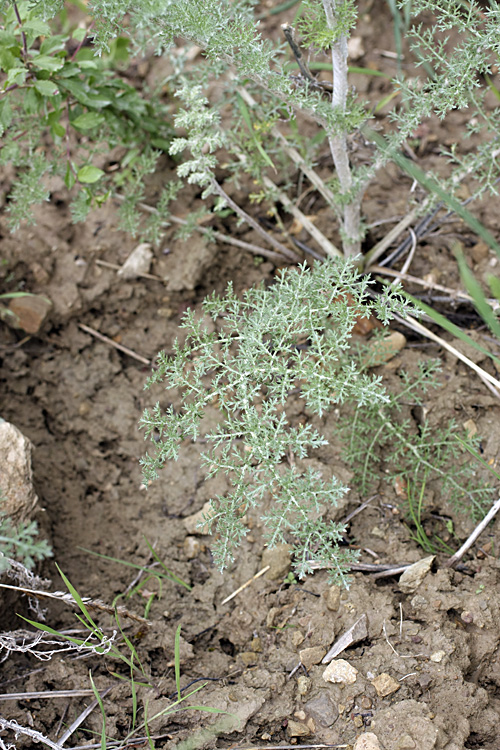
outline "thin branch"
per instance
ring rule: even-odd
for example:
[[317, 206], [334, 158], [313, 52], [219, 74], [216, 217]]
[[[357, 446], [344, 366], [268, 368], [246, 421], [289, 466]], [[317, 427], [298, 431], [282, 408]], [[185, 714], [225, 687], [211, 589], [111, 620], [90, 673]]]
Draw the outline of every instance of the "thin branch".
[[294, 263], [298, 262], [299, 258], [295, 252], [289, 249], [273, 237], [252, 217], [248, 214], [234, 201], [230, 197], [216, 180], [212, 177], [211, 185], [214, 192], [221, 197], [230, 208], [276, 249], [285, 258]]
[[78, 327], [85, 332], [89, 334], [120, 351], [148, 366], [151, 366], [152, 362], [138, 354], [132, 350], [116, 342], [112, 339], [104, 335], [92, 328], [83, 324], [79, 323]]
[[[410, 316], [403, 318], [394, 313], [394, 318], [400, 323], [424, 336], [429, 339], [437, 343], [463, 362], [477, 373], [482, 378], [486, 380], [496, 389], [500, 389], [500, 382], [483, 369], [473, 362], [445, 340], [435, 334]], [[500, 392], [498, 395], [500, 397]]]
[[[73, 722], [59, 739], [59, 746], [62, 747], [73, 733], [74, 733], [87, 717], [99, 704], [99, 702], [96, 697], [89, 705]], [[108, 687], [99, 693], [99, 695], [101, 700], [111, 691], [112, 687]]]
[[[283, 254], [266, 249], [254, 244], [243, 241], [215, 230], [198, 225], [194, 227], [194, 230], [202, 234], [209, 235], [219, 242], [235, 246], [248, 251], [255, 255], [265, 257], [277, 264], [283, 264]], [[162, 222], [162, 226], [167, 227], [171, 224], [169, 223], [185, 226], [189, 223], [186, 220], [174, 215], [168, 215], [168, 221]], [[141, 202], [136, 206], [145, 212], [157, 214], [159, 213], [156, 208]], [[121, 202], [125, 200], [125, 197], [119, 194], [115, 194], [114, 197]]]
[[459, 550], [444, 563], [444, 567], [454, 567], [457, 563], [474, 543], [500, 509], [500, 497], [493, 505], [488, 513], [475, 529]]

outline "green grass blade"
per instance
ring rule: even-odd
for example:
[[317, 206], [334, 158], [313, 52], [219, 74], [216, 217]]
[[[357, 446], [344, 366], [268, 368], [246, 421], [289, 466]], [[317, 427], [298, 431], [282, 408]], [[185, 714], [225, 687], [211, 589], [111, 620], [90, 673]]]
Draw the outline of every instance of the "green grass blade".
[[62, 571], [57, 563], [55, 563], [56, 567], [68, 590], [74, 599], [77, 605], [86, 619], [95, 632], [99, 633], [100, 631], [98, 627], [90, 615], [81, 597], [78, 592], [74, 587], [69, 580]]
[[487, 277], [487, 281], [493, 295], [500, 303], [500, 278], [499, 278], [490, 274]]
[[401, 154], [390, 149], [385, 137], [365, 124], [361, 128], [362, 133], [377, 145], [382, 152], [387, 154], [398, 166], [421, 185], [429, 192], [437, 196], [452, 210], [480, 237], [500, 256], [500, 246], [490, 231], [475, 217], [454, 197], [447, 193], [435, 179], [429, 176], [414, 163]]
[[475, 278], [466, 262], [464, 254], [460, 247], [459, 243], [454, 243], [453, 251], [457, 259], [461, 277], [464, 284], [470, 296], [473, 298], [475, 306], [482, 319], [488, 326], [493, 334], [500, 340], [500, 323], [492, 308], [488, 303], [484, 294], [479, 284]]
[[153, 557], [165, 571], [169, 577], [180, 585], [181, 585], [189, 591], [193, 588], [169, 569], [166, 566], [160, 558], [155, 550], [146, 538], [144, 537], [146, 543]]
[[175, 635], [174, 646], [174, 656], [175, 674], [175, 678], [178, 700], [181, 700], [180, 673], [180, 639], [181, 625], [179, 624], [176, 631]]
[[92, 677], [91, 671], [89, 671], [89, 675], [91, 686], [100, 709], [102, 717], [101, 740], [101, 750], [106, 750], [106, 716], [102, 699], [100, 694], [96, 687]]
[[493, 469], [493, 467], [488, 464], [472, 447], [468, 442], [458, 435], [454, 436], [458, 442], [485, 468], [491, 473], [500, 481], [500, 474]]
[[438, 325], [462, 341], [491, 358], [496, 365], [500, 368], [500, 360], [469, 336], [460, 328], [451, 322], [445, 317], [421, 301], [406, 292], [405, 297], [424, 312]]

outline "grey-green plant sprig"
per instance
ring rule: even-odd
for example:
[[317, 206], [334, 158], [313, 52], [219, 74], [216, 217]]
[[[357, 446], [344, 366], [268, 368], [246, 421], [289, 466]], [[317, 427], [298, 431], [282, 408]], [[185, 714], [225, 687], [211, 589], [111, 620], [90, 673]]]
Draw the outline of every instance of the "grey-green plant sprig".
[[330, 568], [332, 578], [346, 583], [346, 572], [355, 555], [349, 550], [339, 547], [343, 526], [325, 518], [348, 489], [336, 478], [326, 482], [313, 470], [300, 471], [295, 462], [328, 441], [310, 423], [302, 424], [287, 415], [291, 395], [300, 392], [309, 414], [322, 416], [333, 404], [349, 401], [361, 407], [389, 401], [378, 377], [364, 373], [347, 357], [352, 330], [358, 318], [375, 314], [386, 324], [394, 311], [405, 312], [405, 302], [391, 289], [374, 301], [367, 299], [368, 278], [360, 277], [353, 264], [333, 261], [319, 264], [312, 270], [304, 266], [282, 272], [270, 288], [259, 286], [246, 291], [240, 300], [229, 285], [226, 297], [210, 296], [203, 302], [203, 312], [213, 320], [214, 326], [188, 309], [181, 326], [188, 332], [184, 347], [175, 342], [172, 355], [159, 353], [156, 370], [145, 386], [164, 382], [166, 389], [179, 389], [182, 406], [162, 409], [159, 403], [142, 415], [141, 426], [155, 448], [142, 459], [145, 483], [155, 478], [167, 459], [177, 459], [183, 439], [197, 440], [206, 406], [216, 404], [221, 419], [216, 428], [204, 436], [210, 447], [200, 456], [208, 479], [221, 472], [227, 475], [232, 489], [225, 495], [212, 498], [208, 524], [219, 535], [213, 549], [216, 565], [222, 570], [233, 558], [235, 549], [247, 532], [245, 516], [251, 508], [265, 506], [260, 515], [267, 531], [266, 540], [270, 547], [285, 541], [293, 543], [297, 576], [302, 577], [311, 570], [313, 560]]

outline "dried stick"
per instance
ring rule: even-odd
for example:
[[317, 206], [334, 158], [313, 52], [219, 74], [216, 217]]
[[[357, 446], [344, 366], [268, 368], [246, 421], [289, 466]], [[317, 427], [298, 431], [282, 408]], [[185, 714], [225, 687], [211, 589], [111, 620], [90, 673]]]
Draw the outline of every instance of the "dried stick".
[[396, 314], [394, 316], [396, 320], [407, 327], [434, 341], [454, 355], [477, 373], [482, 378], [489, 382], [495, 388], [500, 390], [500, 381], [499, 381], [477, 365], [455, 348], [443, 339], [435, 334], [410, 316], [403, 318]]
[[[72, 606], [79, 606], [71, 594], [64, 592], [50, 592], [39, 590], [34, 590], [24, 587], [16, 586], [0, 583], [0, 588], [3, 588], [20, 592], [36, 598], [46, 598], [61, 601]], [[113, 607], [99, 600], [88, 597], [81, 597], [83, 602], [87, 607], [103, 611], [113, 615], [117, 614], [121, 617], [126, 617], [144, 624], [149, 623], [146, 619], [138, 615], [132, 613], [123, 606]]]
[[231, 594], [222, 601], [221, 604], [225, 604], [235, 597], [238, 594], [245, 589], [255, 580], [261, 576], [269, 570], [270, 566], [267, 565], [257, 573], [250, 579], [242, 585]]
[[151, 366], [152, 364], [151, 360], [149, 360], [136, 353], [132, 350], [116, 342], [110, 338], [91, 328], [79, 322], [78, 327], [82, 330], [97, 338], [107, 344], [128, 355], [129, 356], [146, 365]]
[[288, 211], [299, 221], [325, 252], [329, 256], [333, 258], [344, 257], [341, 252], [314, 224], [299, 208], [295, 206], [285, 192], [281, 191], [268, 177], [264, 175], [263, 180], [264, 184], [270, 189], [277, 193], [277, 197], [284, 207]]
[[0, 701], [19, 700], [26, 700], [50, 698], [62, 698], [87, 697], [95, 695], [94, 691], [91, 689], [76, 689], [72, 690], [62, 690], [42, 691], [11, 693], [0, 695]]
[[[202, 234], [208, 234], [219, 242], [232, 245], [248, 251], [255, 255], [263, 256], [276, 263], [283, 263], [283, 258], [281, 253], [277, 253], [254, 244], [246, 242], [217, 231], [197, 225], [194, 229]], [[186, 220], [174, 215], [169, 215], [168, 220], [162, 223], [162, 226], [167, 227], [171, 224], [176, 224], [181, 226], [185, 226], [189, 223]], [[140, 209], [147, 213], [157, 214], [159, 210], [142, 202], [136, 204]], [[115, 193], [114, 198], [121, 202], [125, 200], [124, 196]]]
[[[386, 275], [400, 279], [402, 281], [407, 281], [431, 290], [439, 291], [447, 294], [458, 301], [462, 300], [467, 302], [474, 303], [473, 298], [467, 293], [444, 286], [437, 283], [425, 281], [425, 280], [411, 275], [382, 266], [375, 265], [370, 267], [371, 273], [378, 273], [382, 275]], [[488, 297], [487, 302], [494, 310], [500, 308], [500, 301]]]
[[[62, 747], [73, 733], [74, 733], [87, 717], [99, 704], [99, 700], [94, 699], [89, 705], [73, 722], [59, 739], [59, 746]], [[109, 693], [112, 688], [108, 687], [101, 692], [99, 694], [101, 700]]]
[[493, 505], [488, 513], [475, 529], [459, 550], [444, 563], [444, 567], [454, 567], [481, 534], [500, 509], [500, 497]]
[[273, 237], [252, 217], [248, 214], [234, 201], [230, 197], [216, 180], [212, 177], [211, 185], [214, 192], [221, 197], [232, 210], [266, 240], [283, 256], [290, 261], [295, 263], [299, 260], [299, 256], [293, 251], [289, 249]]
[[34, 743], [41, 743], [50, 747], [54, 750], [62, 750], [61, 745], [52, 741], [37, 731], [20, 725], [15, 720], [9, 721], [0, 716], [0, 730], [3, 731], [7, 729], [13, 732], [16, 737], [20, 734], [26, 735], [32, 739]]

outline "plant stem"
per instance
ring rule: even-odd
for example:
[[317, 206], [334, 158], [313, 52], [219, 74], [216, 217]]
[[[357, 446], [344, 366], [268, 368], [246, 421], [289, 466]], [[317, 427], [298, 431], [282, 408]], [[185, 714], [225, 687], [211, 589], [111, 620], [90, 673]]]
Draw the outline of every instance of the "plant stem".
[[[331, 51], [333, 74], [332, 108], [344, 114], [346, 110], [348, 87], [348, 60], [347, 38], [346, 34], [342, 34], [331, 44]], [[360, 239], [360, 212], [361, 196], [357, 194], [352, 196], [344, 207], [343, 222], [343, 243], [345, 255], [350, 256], [359, 254], [361, 246]], [[346, 133], [345, 129], [339, 131], [336, 135], [329, 135], [329, 144], [337, 175], [342, 193], [347, 196], [352, 188], [352, 174], [349, 160]], [[328, 26], [333, 31], [336, 26], [336, 12], [338, 4], [341, 0], [322, 0]]]

